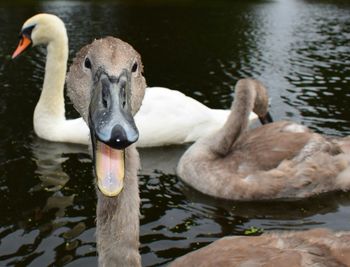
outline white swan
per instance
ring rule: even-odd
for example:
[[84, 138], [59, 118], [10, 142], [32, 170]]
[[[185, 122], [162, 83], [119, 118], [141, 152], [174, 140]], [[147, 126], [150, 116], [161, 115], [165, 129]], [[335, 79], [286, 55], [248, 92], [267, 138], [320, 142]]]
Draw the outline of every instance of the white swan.
[[[21, 32], [21, 40], [12, 58], [16, 57], [29, 47], [42, 44], [47, 46], [47, 57], [45, 69], [45, 75], [42, 93], [34, 111], [33, 123], [35, 133], [40, 137], [50, 141], [89, 144], [89, 130], [86, 124], [81, 118], [69, 120], [65, 118], [64, 95], [64, 85], [68, 55], [68, 39], [64, 23], [57, 16], [49, 14], [38, 14], [28, 19], [23, 25]], [[221, 110], [211, 109], [178, 91], [160, 87], [147, 88], [145, 97], [142, 106], [135, 119], [141, 135], [136, 145], [140, 147], [169, 145], [196, 141], [199, 137], [207, 135], [219, 129], [225, 122], [231, 110]], [[250, 120], [257, 119], [256, 115], [251, 113]]]

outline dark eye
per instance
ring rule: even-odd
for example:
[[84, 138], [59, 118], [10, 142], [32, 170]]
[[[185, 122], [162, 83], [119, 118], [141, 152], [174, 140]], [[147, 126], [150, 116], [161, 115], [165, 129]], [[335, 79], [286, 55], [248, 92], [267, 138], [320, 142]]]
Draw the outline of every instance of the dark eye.
[[136, 72], [138, 65], [136, 61], [132, 67], [132, 72]]
[[84, 64], [85, 67], [89, 69], [91, 69], [91, 62], [89, 58], [86, 58]]

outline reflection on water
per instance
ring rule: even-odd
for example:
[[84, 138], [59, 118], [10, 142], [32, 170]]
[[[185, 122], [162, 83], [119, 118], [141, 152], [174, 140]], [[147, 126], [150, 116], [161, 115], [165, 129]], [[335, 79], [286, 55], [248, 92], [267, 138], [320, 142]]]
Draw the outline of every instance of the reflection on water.
[[[45, 49], [36, 47], [13, 63], [8, 56], [17, 44], [17, 32], [25, 19], [38, 12], [51, 12], [61, 16], [66, 23], [70, 40], [70, 61], [77, 49], [97, 36], [114, 35], [128, 41], [142, 54], [149, 86], [161, 85], [180, 90], [214, 108], [228, 108], [231, 104], [235, 82], [239, 77], [250, 76], [261, 79], [269, 88], [273, 117], [280, 119], [289, 118], [307, 125], [320, 132], [342, 136], [350, 133], [348, 105], [350, 74], [350, 6], [341, 0], [303, 1], [284, 0], [239, 2], [228, 1], [202, 4], [177, 4], [173, 1], [167, 6], [162, 4], [136, 5], [105, 3], [47, 1], [20, 6], [0, 6], [0, 76], [2, 83], [0, 103], [0, 266], [96, 266], [95, 219], [96, 200], [91, 160], [87, 147], [46, 142], [35, 137], [32, 130], [32, 114], [39, 95], [44, 73]], [[188, 145], [162, 148], [140, 149], [142, 168], [140, 173], [141, 213], [140, 250], [144, 266], [158, 266], [166, 264], [175, 258], [226, 235], [239, 235], [252, 226], [267, 230], [304, 229], [321, 226], [339, 230], [350, 230], [350, 198], [348, 193], [333, 193], [306, 200], [292, 201], [236, 202], [213, 199], [194, 191], [179, 181], [175, 173], [177, 161]], [[70, 117], [77, 115], [69, 102], [67, 112]]]

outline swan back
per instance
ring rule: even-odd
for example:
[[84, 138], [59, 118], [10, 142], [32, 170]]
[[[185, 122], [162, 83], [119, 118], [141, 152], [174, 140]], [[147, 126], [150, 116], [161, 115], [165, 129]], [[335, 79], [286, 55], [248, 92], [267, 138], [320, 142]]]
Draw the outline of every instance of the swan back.
[[[140, 110], [136, 117], [136, 123], [139, 127], [140, 133], [140, 139], [137, 146], [146, 146], [167, 145], [176, 143], [180, 144], [197, 140], [201, 136], [205, 136], [219, 129], [225, 122], [229, 114], [229, 110], [212, 110], [194, 99], [189, 97], [178, 91], [160, 87], [147, 88], [147, 96], [144, 100]], [[151, 139], [154, 142], [143, 142]], [[156, 133], [157, 138], [153, 138]]]
[[[216, 132], [224, 125], [230, 113], [230, 110], [216, 109], [211, 109], [194, 99], [176, 90], [160, 87], [150, 87], [146, 89], [146, 96], [143, 101], [140, 111], [135, 117], [136, 123], [140, 132], [140, 138], [137, 144], [140, 147], [157, 146], [161, 146], [173, 144], [181, 144], [189, 142], [193, 142], [204, 136], [207, 136]], [[257, 119], [257, 115], [252, 112], [249, 117], [249, 121], [253, 121]]]
[[206, 267], [213, 266], [267, 266], [271, 267], [276, 266], [343, 266], [350, 266], [350, 232], [342, 232], [334, 233], [328, 230], [320, 228], [306, 231], [294, 232], [283, 232], [269, 233], [254, 237], [249, 237], [245, 236], [239, 237], [226, 237], [214, 242], [203, 248], [176, 259], [169, 267], [196, 266]]

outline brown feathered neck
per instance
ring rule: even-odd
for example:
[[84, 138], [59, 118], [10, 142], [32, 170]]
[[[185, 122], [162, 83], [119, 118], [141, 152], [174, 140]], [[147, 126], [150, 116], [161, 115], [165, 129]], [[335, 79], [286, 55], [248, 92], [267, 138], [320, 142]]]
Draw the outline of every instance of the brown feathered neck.
[[229, 153], [231, 148], [235, 142], [244, 131], [248, 128], [249, 118], [249, 113], [253, 110], [257, 94], [257, 85], [255, 81], [250, 79], [245, 79], [240, 81], [236, 84], [235, 91], [235, 97], [233, 103], [231, 107], [231, 112], [225, 124], [214, 137], [215, 141], [211, 144], [210, 148], [213, 153], [221, 156], [225, 156]]
[[121, 193], [116, 197], [107, 197], [98, 191], [97, 216], [96, 220], [97, 226], [96, 230], [97, 246], [99, 257], [99, 266], [141, 266], [141, 258], [139, 252], [139, 209], [140, 203], [137, 172], [140, 166], [139, 156], [134, 144], [125, 150], [125, 170], [124, 187]]

